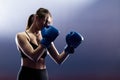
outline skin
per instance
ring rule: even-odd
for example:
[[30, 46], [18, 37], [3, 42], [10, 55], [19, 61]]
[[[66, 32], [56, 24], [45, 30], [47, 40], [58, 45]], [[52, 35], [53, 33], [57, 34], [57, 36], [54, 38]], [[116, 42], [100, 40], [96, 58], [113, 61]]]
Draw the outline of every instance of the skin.
[[[51, 44], [49, 48], [49, 49], [46, 49], [41, 43], [40, 45], [40, 40], [42, 39], [41, 30], [42, 29], [44, 25], [50, 25], [52, 22], [52, 17], [51, 17], [48, 15], [47, 14], [45, 18], [41, 18], [41, 19], [36, 15], [34, 15], [34, 19], [33, 23], [29, 29], [25, 31], [29, 34], [30, 37], [28, 37], [28, 36], [25, 32], [24, 30], [24, 32], [20, 32], [16, 34], [16, 42], [18, 50], [19, 50], [19, 47], [28, 58], [22, 58], [21, 56], [21, 66], [24, 66], [36, 69], [44, 69], [46, 68], [45, 59], [41, 57], [44, 53], [47, 50], [48, 52], [48, 54], [56, 63], [61, 64], [68, 56], [68, 55], [63, 49], [63, 52], [61, 53], [58, 52], [53, 42]], [[35, 48], [37, 49], [33, 49], [33, 48], [29, 42], [30, 42], [30, 41], [39, 47]]]

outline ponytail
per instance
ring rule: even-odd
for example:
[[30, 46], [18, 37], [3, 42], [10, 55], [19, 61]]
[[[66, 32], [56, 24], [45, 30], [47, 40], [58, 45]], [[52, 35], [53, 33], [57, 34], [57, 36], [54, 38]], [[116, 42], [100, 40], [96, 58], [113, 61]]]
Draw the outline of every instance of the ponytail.
[[34, 17], [33, 19], [34, 15], [35, 14], [31, 14], [28, 19], [28, 24], [27, 22], [26, 30], [29, 29], [33, 22]]

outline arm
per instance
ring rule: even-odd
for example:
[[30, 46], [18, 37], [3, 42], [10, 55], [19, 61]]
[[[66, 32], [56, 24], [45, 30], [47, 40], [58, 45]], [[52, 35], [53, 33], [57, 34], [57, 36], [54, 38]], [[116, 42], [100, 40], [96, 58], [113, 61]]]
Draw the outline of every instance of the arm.
[[59, 53], [56, 48], [54, 44], [55, 43], [51, 43], [50, 47], [47, 48], [50, 56], [56, 63], [61, 64], [62, 63], [68, 58], [69, 54], [65, 53], [64, 49], [62, 52], [63, 53]]
[[24, 54], [30, 59], [33, 61], [35, 61], [39, 60], [39, 59], [43, 54], [46, 49], [47, 48], [44, 48], [40, 43], [36, 49], [33, 49], [33, 48], [30, 44], [27, 38], [24, 34], [20, 33], [19, 32], [16, 36], [16, 41], [17, 47], [21, 49]]
[[55, 40], [59, 34], [58, 30], [52, 26], [47, 26], [45, 27], [41, 30], [42, 36], [43, 37], [41, 41], [40, 42], [40, 43], [36, 49], [33, 49], [33, 48], [30, 44], [27, 38], [24, 34], [20, 33], [16, 35], [16, 43], [17, 45], [28, 58], [34, 61], [38, 61], [39, 59], [43, 54], [46, 50], [46, 49], [51, 43], [51, 42]]
[[74, 49], [78, 47], [81, 43], [83, 40], [82, 34], [81, 36], [79, 33], [75, 32], [70, 32], [70, 33], [66, 35], [66, 43], [67, 43], [62, 53], [60, 55], [52, 42], [51, 46], [50, 44], [50, 47], [47, 48], [52, 58], [59, 64], [60, 64], [67, 58], [69, 54], [73, 54], [74, 53]]

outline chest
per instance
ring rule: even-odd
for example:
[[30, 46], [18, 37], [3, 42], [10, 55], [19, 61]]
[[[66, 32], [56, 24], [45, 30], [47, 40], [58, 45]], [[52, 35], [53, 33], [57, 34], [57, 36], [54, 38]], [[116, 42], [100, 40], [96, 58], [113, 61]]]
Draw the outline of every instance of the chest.
[[31, 42], [36, 45], [38, 45], [40, 41], [42, 38], [43, 37], [39, 34], [29, 34], [30, 42]]

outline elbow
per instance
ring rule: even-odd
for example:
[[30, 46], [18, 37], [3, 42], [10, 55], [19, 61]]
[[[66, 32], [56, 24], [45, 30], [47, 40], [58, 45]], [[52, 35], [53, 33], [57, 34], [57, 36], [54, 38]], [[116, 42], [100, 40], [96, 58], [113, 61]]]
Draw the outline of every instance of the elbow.
[[61, 65], [62, 64], [65, 62], [66, 58], [56, 58], [55, 60], [57, 64]]
[[38, 60], [35, 58], [33, 58], [33, 62], [37, 62]]
[[34, 62], [37, 62], [38, 60], [38, 58], [32, 55], [32, 56], [27, 57]]
[[34, 57], [32, 58], [33, 62], [38, 62], [39, 61], [39, 57], [35, 58], [37, 57]]
[[62, 62], [57, 62], [58, 65], [61, 65]]
[[37, 59], [33, 57], [28, 57], [31, 61], [36, 62], [37, 62]]
[[59, 65], [61, 65], [63, 62], [64, 61], [58, 60], [55, 62]]

